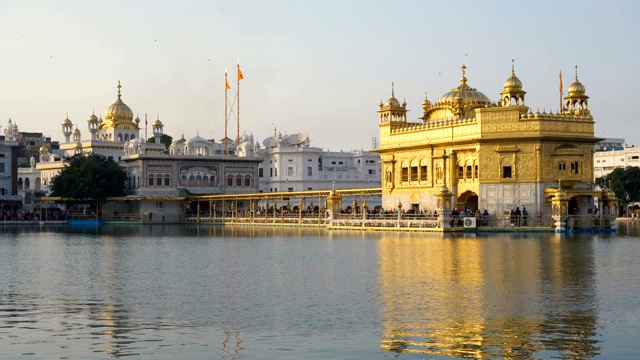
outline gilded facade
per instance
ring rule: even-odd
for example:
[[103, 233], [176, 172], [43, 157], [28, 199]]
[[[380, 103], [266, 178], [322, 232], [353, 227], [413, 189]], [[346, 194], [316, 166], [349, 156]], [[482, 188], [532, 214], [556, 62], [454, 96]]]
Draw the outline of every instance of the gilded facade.
[[[475, 211], [486, 209], [495, 215], [517, 208], [527, 207], [529, 214], [552, 214], [555, 204], [558, 214], [575, 215], [596, 212], [595, 199], [607, 200], [607, 193], [593, 189], [593, 145], [601, 139], [594, 137], [594, 120], [588, 108], [588, 98], [585, 88], [578, 79], [577, 67], [574, 81], [569, 87], [561, 109], [557, 112], [535, 111], [525, 104], [526, 92], [512, 65], [511, 73], [504, 83], [498, 102], [492, 102], [486, 95], [469, 85], [464, 64], [459, 85], [433, 103], [426, 99], [422, 103], [423, 114], [418, 122], [407, 121], [407, 104], [396, 99], [393, 87], [388, 102], [379, 104], [380, 147], [375, 150], [381, 154], [383, 174], [383, 208], [394, 208], [401, 204], [402, 208], [423, 211], [461, 207]], [[567, 199], [561, 204], [552, 200], [561, 198]]]

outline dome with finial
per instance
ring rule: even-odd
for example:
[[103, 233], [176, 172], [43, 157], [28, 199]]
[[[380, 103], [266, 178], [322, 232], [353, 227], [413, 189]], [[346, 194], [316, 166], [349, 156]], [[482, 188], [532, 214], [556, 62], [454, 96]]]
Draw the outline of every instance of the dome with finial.
[[425, 98], [423, 102], [422, 101], [422, 105], [423, 109], [426, 109], [430, 107], [431, 106], [431, 102], [429, 101], [426, 92], [425, 94]]
[[117, 99], [105, 112], [105, 120], [110, 121], [114, 124], [125, 123], [131, 123], [133, 119], [133, 113], [130, 107], [123, 102], [121, 98], [121, 88], [120, 81], [118, 81], [118, 87]]
[[392, 107], [399, 107], [401, 106], [399, 101], [395, 98], [394, 91], [394, 84], [392, 81], [392, 92], [390, 97], [386, 105]]
[[163, 124], [159, 119], [159, 118], [151, 125], [155, 127], [162, 126], [163, 126]]
[[80, 131], [76, 126], [75, 130], [73, 130], [72, 134], [75, 135], [80, 135]]
[[570, 97], [577, 96], [581, 96], [585, 95], [586, 91], [586, 88], [579, 82], [577, 72], [577, 65], [575, 68], [575, 79], [568, 89], [568, 94]]
[[64, 121], [63, 119], [62, 125], [72, 125], [72, 123], [70, 119], [68, 118], [68, 114], [66, 118], [65, 119]]
[[461, 84], [442, 96], [434, 105], [446, 105], [455, 104], [461, 101], [461, 105], [465, 108], [472, 105], [489, 105], [491, 102], [487, 96], [475, 88], [470, 87], [467, 83], [466, 70], [466, 65], [461, 66], [462, 71]]
[[96, 116], [94, 115], [96, 114], [92, 114], [88, 119], [87, 121], [90, 122], [98, 121], [98, 117]]
[[522, 83], [519, 78], [515, 75], [514, 66], [514, 61], [512, 58], [512, 71], [510, 76], [508, 77], [503, 86], [505, 91], [509, 91], [522, 90]]

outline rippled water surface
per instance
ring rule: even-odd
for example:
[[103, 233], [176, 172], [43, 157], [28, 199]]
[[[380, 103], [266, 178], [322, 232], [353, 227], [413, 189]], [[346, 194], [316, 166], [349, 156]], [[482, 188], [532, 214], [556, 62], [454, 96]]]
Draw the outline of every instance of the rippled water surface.
[[100, 228], [34, 227], [0, 226], [0, 359], [100, 359], [125, 357], [136, 359], [435, 359], [463, 358], [568, 359], [636, 359], [640, 357], [640, 223], [621, 223], [617, 234], [583, 234], [579, 235], [525, 234], [458, 235], [344, 232], [307, 229], [213, 227], [206, 225], [105, 226]]

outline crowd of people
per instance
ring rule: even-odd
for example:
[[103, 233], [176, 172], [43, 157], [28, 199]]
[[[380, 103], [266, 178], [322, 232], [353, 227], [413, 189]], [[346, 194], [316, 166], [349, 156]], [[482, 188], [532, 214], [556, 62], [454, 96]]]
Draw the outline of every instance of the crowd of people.
[[57, 209], [55, 210], [42, 210], [36, 211], [14, 210], [4, 210], [0, 211], [0, 221], [34, 221], [57, 220], [66, 220], [66, 214], [62, 211]]

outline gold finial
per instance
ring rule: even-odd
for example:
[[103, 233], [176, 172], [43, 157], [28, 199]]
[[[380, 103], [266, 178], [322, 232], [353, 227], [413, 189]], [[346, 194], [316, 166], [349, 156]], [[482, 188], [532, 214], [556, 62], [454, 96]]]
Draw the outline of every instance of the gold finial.
[[120, 83], [120, 80], [118, 80], [118, 86], [117, 84], [118, 93], [117, 95], [119, 99], [121, 96], [121, 87], [122, 87]]
[[578, 74], [577, 65], [575, 65], [575, 79], [577, 82], [578, 78]]
[[465, 84], [467, 80], [466, 73], [466, 68], [467, 70], [466, 64], [464, 64], [461, 66], [462, 72], [461, 83]]
[[514, 59], [512, 59], [512, 75], [516, 76], [515, 75], [514, 68]]
[[394, 82], [392, 82], [392, 98], [396, 97], [394, 95]]

